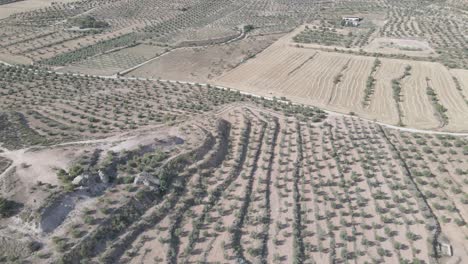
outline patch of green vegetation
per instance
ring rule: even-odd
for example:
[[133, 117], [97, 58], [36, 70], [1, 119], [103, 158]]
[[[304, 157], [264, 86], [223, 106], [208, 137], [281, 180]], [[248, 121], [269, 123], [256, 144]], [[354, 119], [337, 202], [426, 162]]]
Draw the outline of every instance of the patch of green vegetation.
[[91, 16], [85, 16], [83, 17], [75, 18], [72, 22], [72, 24], [77, 26], [81, 29], [88, 29], [86, 28], [98, 29], [105, 28], [110, 26], [107, 22], [98, 20], [95, 18]]
[[[100, 225], [97, 229], [84, 240], [73, 250], [62, 257], [63, 263], [70, 263], [72, 259], [78, 255], [82, 258], [94, 257], [96, 253], [95, 249], [98, 244], [114, 239], [130, 225], [139, 219], [145, 211], [141, 207], [150, 206], [158, 197], [162, 197], [171, 186], [172, 182], [183, 169], [193, 162], [193, 157], [194, 153], [184, 154], [165, 163], [155, 175], [160, 181], [159, 191], [156, 191], [144, 188], [139, 190], [135, 195], [136, 199], [131, 199], [129, 203], [114, 211], [110, 220], [104, 224]], [[89, 225], [95, 224], [95, 219], [90, 216], [95, 212], [89, 210], [85, 210], [85, 223]]]
[[13, 149], [17, 149], [29, 146], [35, 145], [42, 144], [46, 143], [46, 139], [34, 130], [30, 128], [26, 119], [22, 113], [14, 112], [4, 112], [0, 114], [0, 143], [2, 143], [5, 148]]
[[70, 246], [67, 242], [67, 239], [65, 238], [54, 236], [53, 238], [52, 236], [52, 241], [56, 247], [59, 252], [63, 252], [67, 250]]
[[141, 172], [155, 172], [156, 169], [161, 166], [163, 160], [168, 159], [168, 154], [159, 149], [157, 149], [151, 152], [145, 153], [142, 156], [137, 154], [143, 152], [143, 150], [128, 151], [125, 155], [129, 158], [125, 165], [120, 165], [119, 168], [120, 171], [130, 174], [135, 174]]
[[63, 65], [85, 59], [86, 58], [109, 51], [109, 50], [120, 47], [128, 47], [137, 44], [138, 36], [136, 33], [132, 32], [132, 33], [125, 34], [118, 37], [106, 40], [102, 40], [93, 45], [87, 46], [74, 50], [70, 52], [60, 54], [50, 58], [42, 60], [41, 63], [51, 65]]
[[426, 77], [426, 80], [428, 84], [426, 88], [426, 93], [431, 101], [432, 104], [437, 115], [441, 122], [441, 126], [446, 126], [448, 123], [448, 117], [446, 113], [448, 109], [441, 104], [433, 88], [429, 86], [429, 83], [430, 79]]
[[117, 178], [117, 183], [120, 184], [130, 184], [134, 182], [135, 177], [133, 176], [124, 176]]
[[6, 199], [2, 197], [0, 197], [0, 216], [1, 218], [6, 217], [8, 217], [12, 215], [15, 208], [15, 203]]
[[392, 82], [393, 97], [396, 103], [399, 119], [398, 125], [403, 127], [402, 117], [403, 115], [400, 104], [401, 100], [401, 81], [406, 77], [411, 75], [411, 71], [412, 67], [409, 65], [407, 65], [404, 72], [402, 76], [396, 79], [393, 79]]
[[369, 104], [370, 100], [370, 98], [374, 93], [376, 78], [375, 80], [374, 75], [378, 68], [381, 64], [381, 61], [377, 58], [376, 58], [366, 83], [366, 87], [364, 91], [365, 93], [364, 99], [363, 102], [363, 106], [367, 106]]
[[254, 26], [249, 24], [250, 25], [245, 25], [244, 28], [244, 32], [247, 33], [253, 30], [254, 29], [256, 28]]
[[293, 41], [297, 43], [304, 43], [306, 44], [311, 43], [315, 43], [324, 45], [329, 46], [349, 46], [351, 43], [353, 38], [352, 34], [345, 35], [337, 33], [335, 29], [331, 29], [323, 27], [317, 29], [313, 29], [306, 27], [306, 29], [297, 35], [293, 37]]
[[73, 179], [77, 176], [81, 175], [84, 171], [84, 168], [80, 165], [78, 164], [71, 166], [68, 172], [67, 171], [63, 169], [59, 169], [57, 172], [57, 176], [61, 181], [64, 185], [66, 191], [70, 191], [74, 190], [74, 186], [72, 184]]

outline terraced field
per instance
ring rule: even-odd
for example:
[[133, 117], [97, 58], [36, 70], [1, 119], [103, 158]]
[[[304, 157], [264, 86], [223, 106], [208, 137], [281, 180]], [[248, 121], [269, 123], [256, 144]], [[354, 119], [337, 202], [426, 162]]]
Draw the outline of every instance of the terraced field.
[[[286, 0], [29, 0], [0, 0], [0, 263], [107, 263], [244, 263], [344, 264], [353, 263], [448, 264], [468, 263], [468, 56], [466, 0], [336, 0], [332, 1]], [[358, 24], [347, 23], [347, 17], [360, 17]]]

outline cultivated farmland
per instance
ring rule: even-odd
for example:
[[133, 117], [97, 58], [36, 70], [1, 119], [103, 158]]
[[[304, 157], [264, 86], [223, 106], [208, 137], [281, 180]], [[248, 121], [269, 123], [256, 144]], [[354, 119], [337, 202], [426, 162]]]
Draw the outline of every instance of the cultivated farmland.
[[[54, 193], [61, 193], [63, 183], [74, 191], [57, 197], [63, 201], [72, 199], [75, 208], [65, 213], [63, 220], [50, 218], [50, 214], [61, 209], [52, 203], [38, 209], [39, 216], [28, 221], [40, 221], [40, 231], [49, 234], [39, 242], [48, 244], [27, 259], [41, 262], [50, 259], [61, 259], [74, 264], [77, 258], [101, 260], [105, 263], [153, 261], [228, 262], [241, 259], [271, 263], [313, 260], [317, 262], [378, 260], [383, 262], [418, 261], [430, 262], [434, 259], [439, 242], [450, 241], [458, 259], [467, 258], [462, 246], [467, 233], [465, 220], [467, 153], [468, 141], [462, 138], [403, 133], [355, 117], [331, 116], [321, 120], [290, 116], [246, 105], [227, 108], [210, 117], [211, 122], [200, 118], [169, 129], [158, 128], [158, 137], [147, 131], [133, 132], [139, 137], [125, 136], [98, 141], [85, 145], [58, 146], [25, 154], [23, 161], [29, 167], [19, 167], [9, 176], [23, 181], [32, 180], [25, 172], [39, 166], [37, 160], [58, 150], [75, 153], [54, 165], [65, 169], [60, 182], [45, 176], [53, 172], [44, 171], [36, 176], [41, 182], [28, 185], [36, 195], [48, 197]], [[69, 178], [77, 170], [106, 175], [113, 184], [109, 187], [102, 178], [97, 189], [89, 187], [98, 197], [78, 201], [71, 197], [82, 195]], [[150, 173], [165, 185], [140, 185], [131, 183], [137, 178]], [[14, 196], [26, 205], [33, 202], [25, 197]], [[30, 235], [25, 242], [14, 242], [19, 246], [36, 238]], [[14, 152], [6, 152], [3, 156], [14, 159]], [[48, 190], [41, 187], [44, 183], [53, 185]], [[110, 173], [117, 163], [117, 175]], [[194, 159], [187, 159], [186, 153], [192, 153]], [[105, 242], [111, 247], [100, 247]]]
[[[445, 66], [435, 62], [413, 61], [380, 57], [376, 66], [375, 57], [350, 54], [310, 48], [294, 45], [288, 41], [293, 34], [284, 37], [254, 58], [218, 78], [214, 83], [269, 97], [286, 98], [299, 103], [312, 105], [338, 112], [356, 114], [365, 118], [393, 124], [425, 129], [452, 131], [468, 131], [468, 123], [463, 122], [468, 112], [468, 105], [460, 95], [464, 88], [460, 88], [464, 80], [453, 81], [459, 75], [467, 75], [468, 71], [459, 70], [452, 74]], [[429, 94], [428, 89], [434, 89], [434, 97]]]
[[244, 263], [345, 264], [352, 263], [447, 264], [468, 263], [468, 41], [468, 14], [466, 0], [293, 0], [27, 0], [0, 0], [0, 263], [120, 263]]
[[0, 19], [3, 19], [9, 16], [24, 12], [50, 7], [55, 4], [75, 2], [77, 0], [1, 0], [0, 3], [1, 8], [0, 11]]
[[167, 48], [142, 44], [137, 46], [124, 49], [112, 52], [100, 56], [88, 58], [84, 61], [59, 69], [64, 72], [73, 72], [96, 75], [114, 75], [128, 69], [133, 67], [150, 59], [161, 55], [167, 52]]

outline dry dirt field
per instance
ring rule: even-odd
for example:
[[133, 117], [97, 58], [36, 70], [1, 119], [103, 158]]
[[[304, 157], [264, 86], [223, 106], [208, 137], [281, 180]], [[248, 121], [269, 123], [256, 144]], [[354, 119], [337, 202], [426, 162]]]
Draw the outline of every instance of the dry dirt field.
[[[467, 84], [463, 76], [468, 75], [468, 70], [458, 70], [452, 73], [441, 63], [384, 58], [378, 58], [380, 64], [374, 67], [376, 57], [326, 51], [296, 45], [290, 41], [295, 32], [279, 40], [254, 58], [216, 79], [212, 83], [269, 97], [283, 97], [297, 103], [307, 104], [344, 113], [352, 112], [367, 119], [417, 128], [459, 132], [468, 131], [468, 124], [465, 120], [468, 112], [468, 105], [461, 95], [454, 78], [458, 78], [461, 87]], [[438, 103], [447, 109], [442, 113], [435, 105], [433, 98], [426, 93], [429, 88], [433, 89]], [[398, 80], [399, 92], [396, 91], [394, 81]], [[373, 78], [372, 85], [368, 84], [369, 77]], [[404, 74], [408, 66], [408, 73]]]
[[234, 68], [251, 57], [260, 52], [278, 39], [281, 35], [276, 34], [268, 36], [254, 36], [224, 45], [216, 45], [190, 48], [190, 47], [177, 49], [133, 71], [129, 72], [126, 76], [151, 78], [156, 79], [183, 80], [197, 82], [206, 82]]

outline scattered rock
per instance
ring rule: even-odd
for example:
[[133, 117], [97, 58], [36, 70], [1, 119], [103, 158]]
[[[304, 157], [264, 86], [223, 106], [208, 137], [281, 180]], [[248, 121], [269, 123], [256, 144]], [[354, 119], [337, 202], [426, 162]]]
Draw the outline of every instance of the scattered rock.
[[98, 173], [100, 179], [102, 183], [106, 184], [109, 183], [109, 176], [102, 171], [100, 169]]
[[156, 178], [155, 177], [155, 176], [147, 172], [142, 172], [135, 177], [134, 181], [134, 185], [143, 185], [154, 188], [159, 187], [160, 183], [160, 180]]
[[82, 174], [78, 176], [73, 179], [72, 184], [76, 186], [91, 187], [97, 185], [102, 182], [103, 183], [108, 183], [109, 179], [107, 178], [105, 174], [100, 172], [99, 175], [91, 174]]
[[84, 175], [80, 175], [75, 177], [72, 182], [73, 185], [78, 186], [83, 186], [88, 185], [89, 180], [90, 176], [85, 174]]

